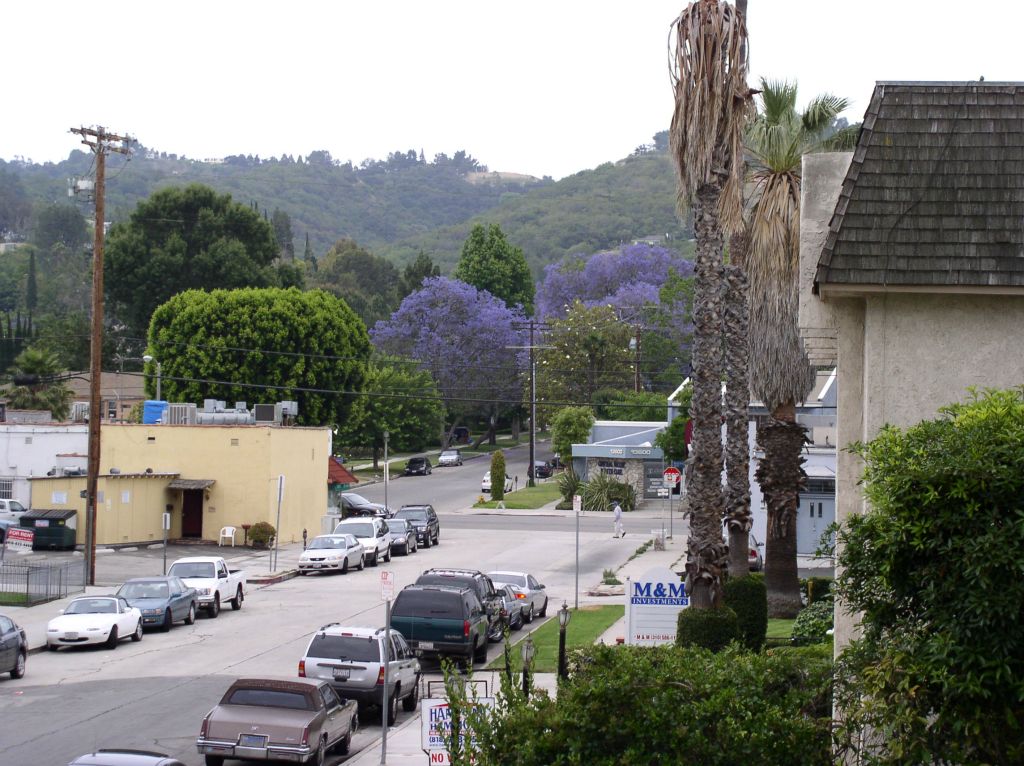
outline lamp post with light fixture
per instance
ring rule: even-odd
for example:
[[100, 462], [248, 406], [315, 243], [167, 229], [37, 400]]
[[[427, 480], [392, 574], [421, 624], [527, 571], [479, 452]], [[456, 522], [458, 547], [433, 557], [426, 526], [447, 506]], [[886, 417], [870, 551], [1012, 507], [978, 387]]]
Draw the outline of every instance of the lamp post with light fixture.
[[156, 388], [156, 400], [161, 401], [162, 366], [162, 362], [147, 354], [142, 357], [143, 361], [147, 363], [156, 362], [157, 369]]
[[558, 677], [560, 681], [567, 679], [566, 644], [566, 630], [571, 618], [571, 613], [565, 600], [558, 613], [559, 629], [558, 664]]
[[532, 636], [528, 635], [521, 645], [521, 655], [523, 663], [522, 668], [522, 687], [524, 698], [528, 701], [530, 693], [530, 669], [536, 651], [532, 640]]
[[388, 502], [389, 465], [388, 460], [388, 455], [389, 431], [383, 431], [384, 449], [384, 498], [385, 514], [387, 514], [389, 509]]

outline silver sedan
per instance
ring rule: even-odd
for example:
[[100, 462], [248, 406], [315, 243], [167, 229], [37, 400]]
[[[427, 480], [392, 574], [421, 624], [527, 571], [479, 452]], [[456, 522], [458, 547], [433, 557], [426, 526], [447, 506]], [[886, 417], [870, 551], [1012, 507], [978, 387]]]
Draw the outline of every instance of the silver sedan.
[[528, 608], [523, 611], [525, 622], [531, 622], [534, 616], [546, 617], [548, 598], [544, 585], [539, 583], [533, 575], [525, 572], [503, 571], [492, 571], [487, 574], [498, 589], [503, 585], [510, 585], [517, 599], [528, 604]]
[[300, 574], [321, 571], [326, 572], [331, 571], [347, 573], [350, 568], [363, 569], [363, 544], [351, 534], [331, 534], [316, 536], [299, 558], [298, 567]]

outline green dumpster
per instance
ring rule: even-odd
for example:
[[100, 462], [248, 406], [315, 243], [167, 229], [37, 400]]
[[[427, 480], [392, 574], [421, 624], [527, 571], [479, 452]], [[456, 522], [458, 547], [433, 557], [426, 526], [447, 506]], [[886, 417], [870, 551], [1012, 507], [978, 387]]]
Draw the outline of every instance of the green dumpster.
[[20, 526], [34, 530], [33, 550], [71, 550], [75, 548], [76, 542], [77, 510], [71, 509], [39, 509], [29, 511], [23, 514], [20, 519]]

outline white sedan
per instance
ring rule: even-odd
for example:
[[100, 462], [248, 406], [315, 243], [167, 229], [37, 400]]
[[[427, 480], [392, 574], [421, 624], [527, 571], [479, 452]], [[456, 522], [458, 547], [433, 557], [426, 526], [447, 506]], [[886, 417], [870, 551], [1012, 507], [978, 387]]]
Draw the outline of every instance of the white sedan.
[[[492, 488], [491, 472], [487, 471], [482, 479], [481, 488], [483, 492], [490, 493]], [[504, 492], [507, 493], [512, 492], [513, 488], [513, 480], [511, 476], [505, 475]]]
[[54, 652], [61, 646], [72, 646], [104, 643], [109, 648], [115, 648], [120, 639], [130, 636], [133, 641], [140, 641], [143, 636], [143, 623], [141, 611], [137, 608], [131, 607], [124, 598], [113, 596], [88, 596], [74, 599], [62, 613], [47, 624], [47, 648]]
[[330, 535], [319, 535], [312, 540], [306, 550], [301, 554], [298, 564], [298, 571], [304, 575], [314, 571], [339, 571], [344, 574], [348, 572], [350, 568], [363, 569], [364, 563], [364, 549], [362, 543], [352, 534], [332, 534]]

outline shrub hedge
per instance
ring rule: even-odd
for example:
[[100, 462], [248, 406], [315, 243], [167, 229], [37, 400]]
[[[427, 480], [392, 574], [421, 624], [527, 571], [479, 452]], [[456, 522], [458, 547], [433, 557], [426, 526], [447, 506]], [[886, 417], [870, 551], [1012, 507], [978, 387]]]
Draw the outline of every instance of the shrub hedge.
[[791, 634], [793, 641], [798, 644], [819, 643], [828, 640], [829, 636], [828, 631], [833, 628], [833, 619], [834, 609], [833, 600], [830, 596], [813, 602], [799, 612], [794, 622]]
[[761, 573], [726, 579], [724, 586], [725, 605], [733, 610], [736, 614], [738, 622], [739, 637], [742, 644], [752, 651], [759, 651], [764, 644], [766, 637], [768, 623], [767, 590]]
[[677, 620], [677, 633], [676, 644], [681, 647], [700, 647], [713, 652], [721, 651], [732, 642], [740, 639], [739, 625], [737, 615], [731, 608], [726, 606], [714, 609], [705, 609], [687, 608], [680, 611]]

